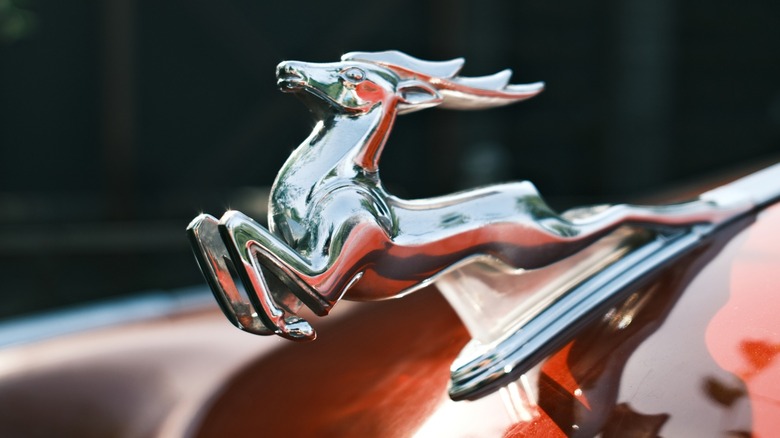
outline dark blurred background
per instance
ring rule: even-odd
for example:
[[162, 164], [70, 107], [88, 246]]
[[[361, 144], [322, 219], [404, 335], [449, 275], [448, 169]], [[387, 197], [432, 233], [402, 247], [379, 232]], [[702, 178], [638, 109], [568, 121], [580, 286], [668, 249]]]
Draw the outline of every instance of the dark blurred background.
[[263, 219], [263, 196], [290, 150], [308, 134], [313, 122], [299, 101], [275, 89], [274, 67], [280, 60], [335, 61], [344, 51], [398, 49], [421, 58], [439, 60], [462, 56], [466, 58], [465, 75], [481, 75], [512, 67], [516, 83], [546, 80], [547, 90], [535, 99], [507, 108], [478, 113], [426, 111], [400, 118], [382, 161], [383, 180], [391, 192], [406, 197], [430, 196], [493, 182], [531, 179], [555, 208], [598, 202], [627, 201], [759, 162], [777, 160], [780, 144], [780, 3], [773, 1], [662, 0], [503, 2], [453, 0], [360, 2], [292, 1], [116, 0], [112, 1], [0, 0], [0, 318], [128, 294], [203, 284], [183, 232], [190, 219], [203, 210], [218, 216], [230, 205]]

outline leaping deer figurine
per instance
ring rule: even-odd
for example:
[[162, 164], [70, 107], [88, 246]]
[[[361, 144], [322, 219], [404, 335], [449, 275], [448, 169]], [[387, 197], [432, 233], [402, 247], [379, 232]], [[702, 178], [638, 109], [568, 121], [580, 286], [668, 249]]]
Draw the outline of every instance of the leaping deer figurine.
[[423, 61], [396, 51], [372, 53], [350, 52], [334, 63], [282, 62], [277, 69], [278, 84], [283, 91], [299, 94], [320, 120], [308, 138], [295, 150], [281, 169], [271, 190], [268, 230], [238, 211], [227, 211], [219, 221], [205, 213], [195, 218], [187, 229], [199, 263], [226, 316], [238, 327], [257, 334], [277, 334], [293, 340], [313, 339], [316, 335], [309, 323], [295, 314], [304, 304], [320, 315], [325, 315], [342, 297], [357, 300], [376, 300], [401, 296], [424, 286], [446, 271], [474, 260], [491, 260], [520, 270], [542, 267], [573, 254], [624, 223], [644, 223], [670, 226], [717, 220], [735, 207], [716, 207], [704, 200], [664, 207], [616, 205], [578, 219], [566, 220], [547, 206], [529, 181], [497, 185], [429, 199], [403, 200], [384, 191], [377, 169], [381, 153], [397, 116], [430, 107], [464, 110], [496, 107], [527, 99], [541, 92], [544, 84], [509, 85], [510, 70], [479, 78], [459, 77], [463, 59], [440, 62]]

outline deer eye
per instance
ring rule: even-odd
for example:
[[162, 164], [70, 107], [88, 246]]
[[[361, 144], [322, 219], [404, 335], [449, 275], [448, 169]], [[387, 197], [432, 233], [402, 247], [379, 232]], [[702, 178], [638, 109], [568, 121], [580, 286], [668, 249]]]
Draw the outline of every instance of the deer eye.
[[365, 72], [361, 69], [356, 67], [351, 67], [342, 71], [341, 74], [342, 78], [352, 83], [356, 84], [361, 82], [365, 80], [366, 76]]

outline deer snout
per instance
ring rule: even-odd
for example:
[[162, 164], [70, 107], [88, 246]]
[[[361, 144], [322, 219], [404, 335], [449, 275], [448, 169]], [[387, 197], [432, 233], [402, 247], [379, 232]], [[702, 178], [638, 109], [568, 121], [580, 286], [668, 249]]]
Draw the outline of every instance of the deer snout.
[[303, 72], [304, 70], [302, 64], [292, 61], [287, 61], [279, 64], [276, 69], [277, 85], [285, 89], [290, 89], [297, 88], [305, 84], [306, 78]]
[[306, 69], [304, 63], [293, 61], [285, 61], [277, 65], [276, 70], [277, 77], [293, 76], [304, 77], [304, 72]]

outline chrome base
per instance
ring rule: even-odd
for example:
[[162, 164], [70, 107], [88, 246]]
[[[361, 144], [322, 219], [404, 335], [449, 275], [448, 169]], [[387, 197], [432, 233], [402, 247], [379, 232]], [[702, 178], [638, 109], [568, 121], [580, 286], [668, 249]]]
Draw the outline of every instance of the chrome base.
[[596, 310], [604, 309], [623, 296], [621, 292], [629, 290], [651, 272], [671, 262], [697, 246], [702, 239], [713, 231], [714, 227], [710, 225], [701, 225], [682, 231], [661, 231], [645, 242], [627, 251], [607, 267], [567, 290], [557, 292], [560, 298], [542, 311], [530, 317], [526, 315], [527, 322], [506, 332], [504, 336], [490, 343], [473, 340], [466, 346], [451, 367], [451, 382], [449, 393], [453, 400], [476, 399], [493, 392], [515, 380], [528, 371], [540, 361], [560, 348], [567, 339], [566, 335], [589, 321], [589, 317], [596, 317], [604, 313]]

